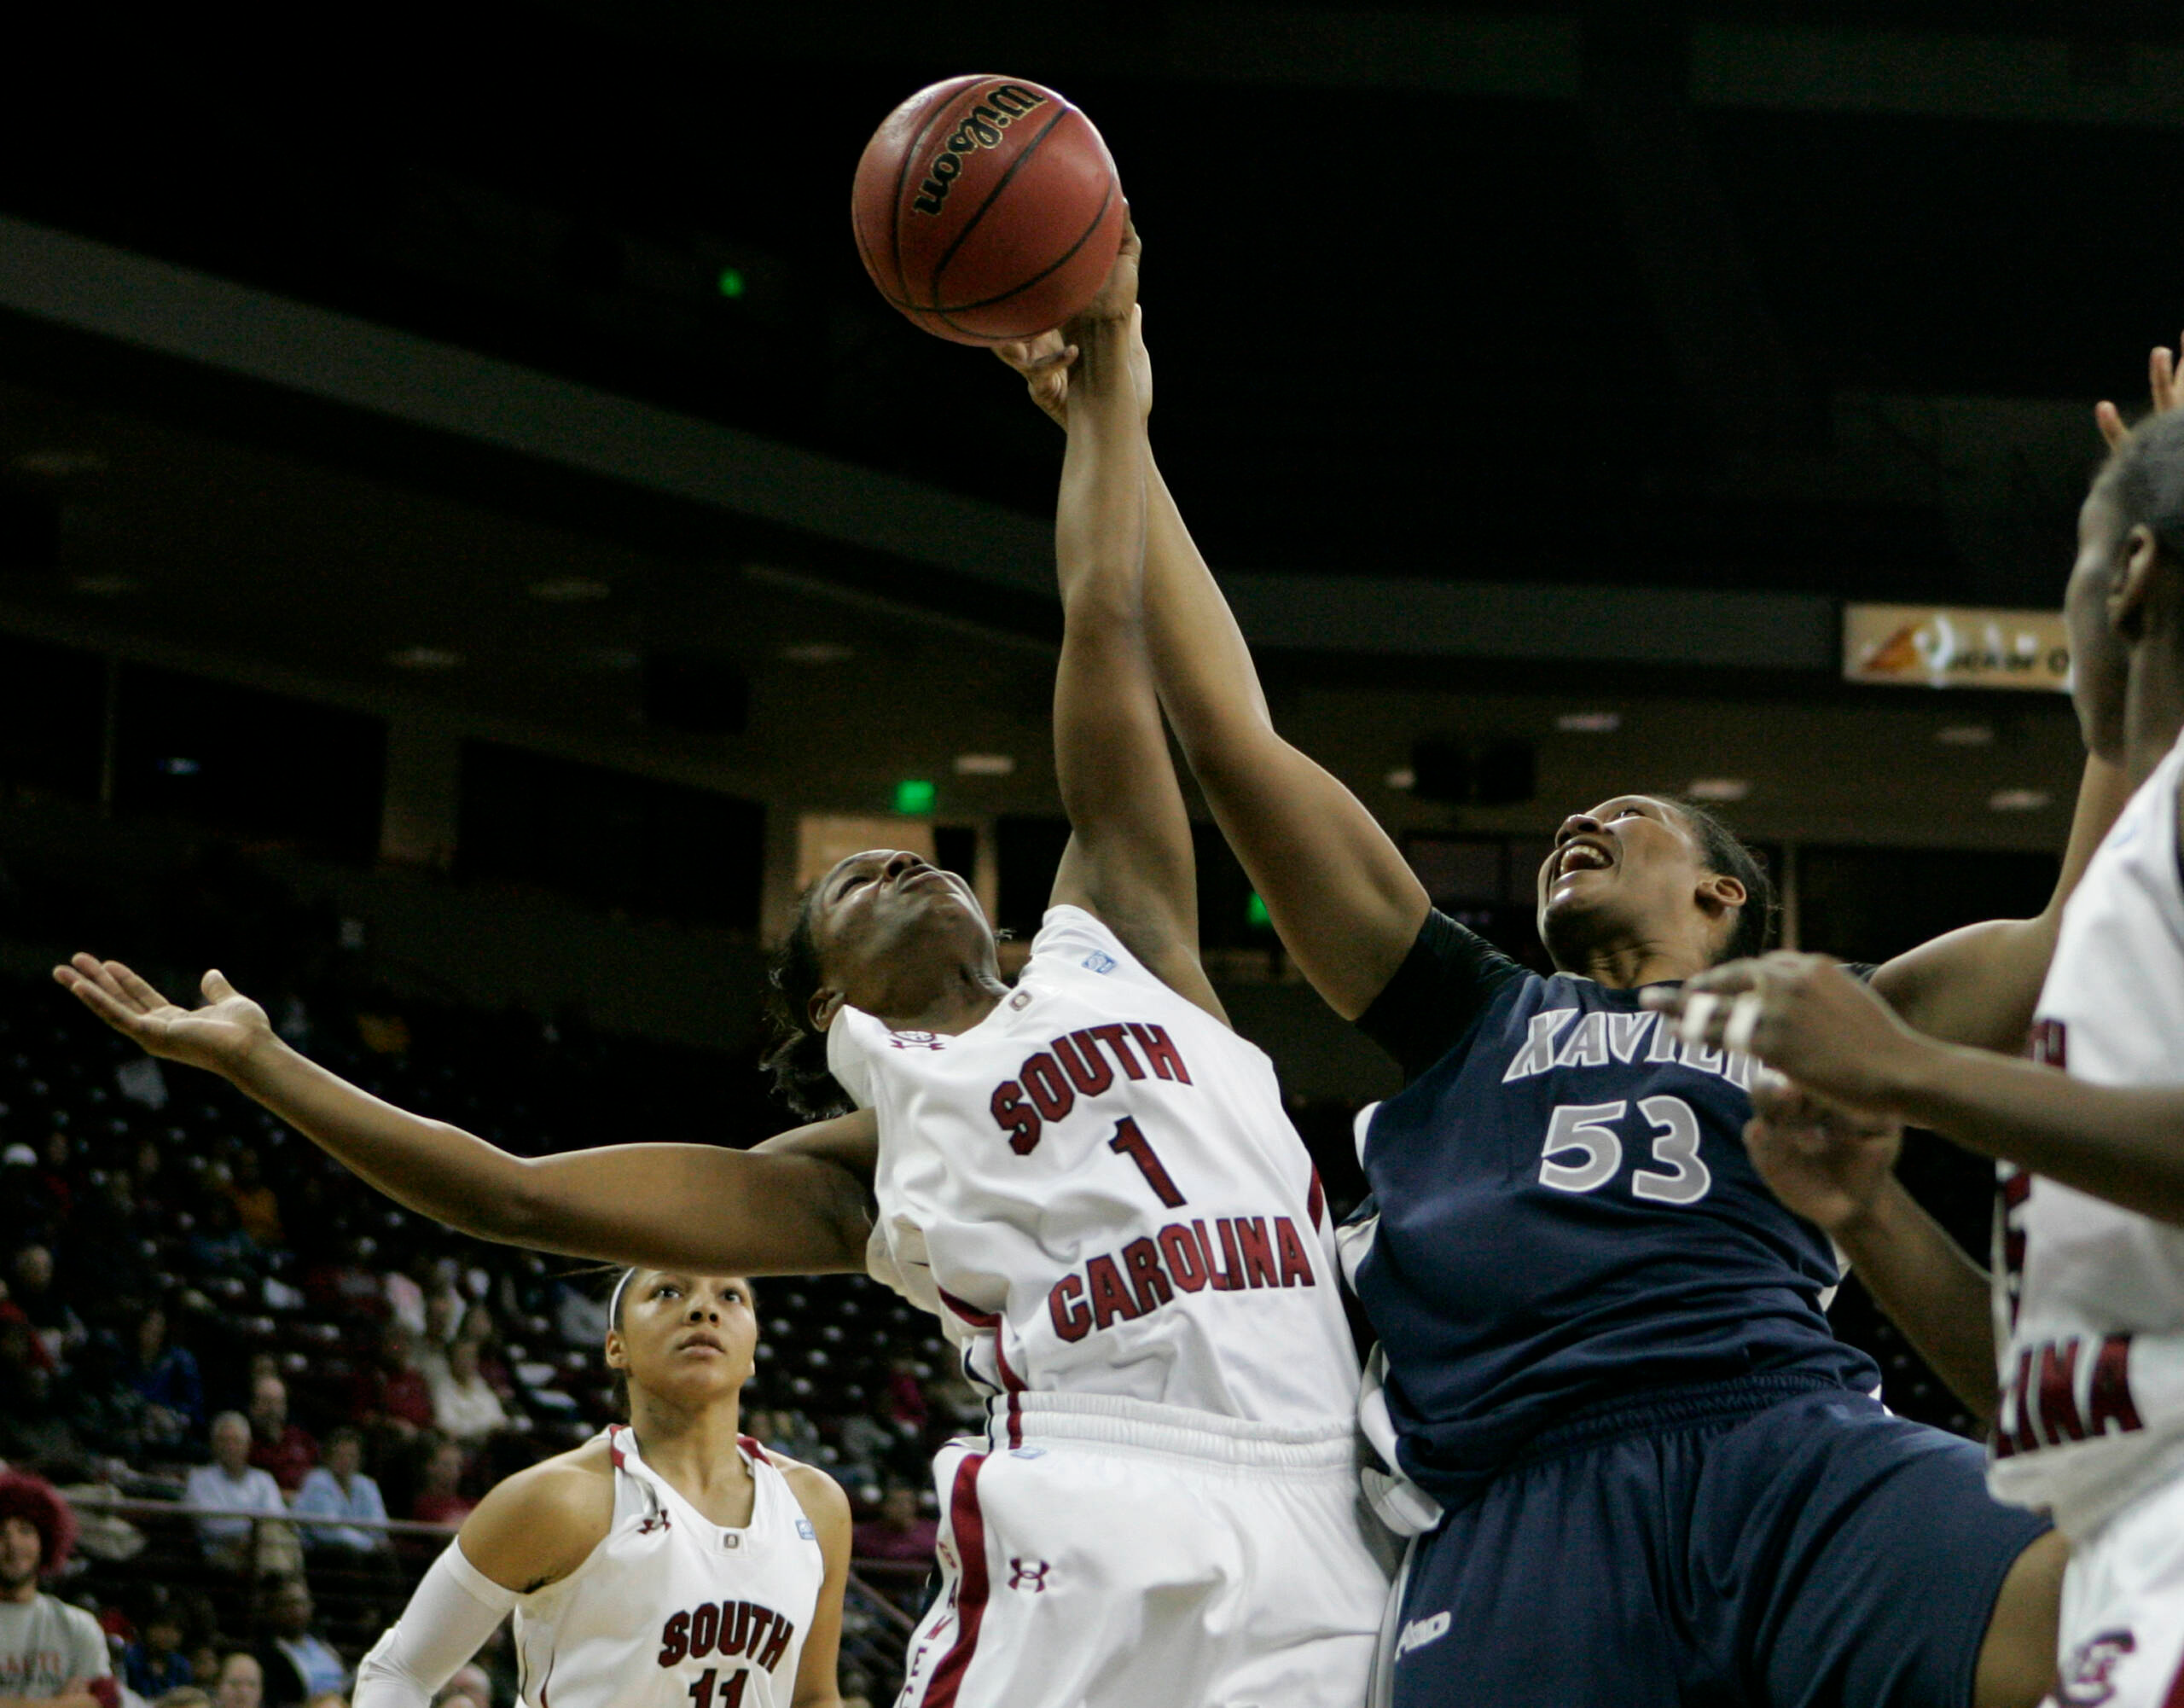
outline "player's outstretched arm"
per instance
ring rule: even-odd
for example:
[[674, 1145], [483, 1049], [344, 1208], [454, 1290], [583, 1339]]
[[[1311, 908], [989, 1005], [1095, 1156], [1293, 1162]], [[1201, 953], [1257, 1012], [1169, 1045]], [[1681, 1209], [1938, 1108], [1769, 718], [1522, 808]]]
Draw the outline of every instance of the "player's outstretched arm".
[[1999, 1052], [2015, 1051], [2025, 1037], [2054, 950], [2065, 905], [2132, 791], [2122, 768], [2088, 754], [2082, 774], [2071, 832], [2056, 886], [2043, 911], [2031, 919], [1984, 921], [1959, 928], [1896, 956], [1875, 971], [1872, 985], [1911, 1026], [1935, 1039]]
[[1641, 997], [1647, 1005], [1675, 1014], [1686, 1038], [1748, 1051], [1786, 1075], [1834, 1101], [1933, 1130], [1976, 1152], [2010, 1162], [2138, 1212], [2184, 1227], [2184, 1087], [2128, 1088], [2094, 1085], [2025, 1060], [1937, 1042], [1913, 1030], [1874, 996], [1826, 957], [1780, 953], [1712, 969], [1673, 991], [1657, 986]]
[[1993, 1410], [1995, 1361], [1988, 1275], [1906, 1192], [1895, 1173], [1903, 1127], [1899, 1120], [1867, 1116], [1821, 1099], [1777, 1074], [1766, 1073], [1752, 1087], [1755, 1116], [1744, 1130], [1747, 1150], [1763, 1177], [1782, 1203], [1828, 1233], [1877, 1303], [1973, 1415], [1984, 1419]]
[[1131, 362], [1139, 247], [1132, 231], [1100, 297], [1067, 330], [1077, 357], [1064, 411], [1069, 434], [1057, 506], [1056, 556], [1066, 626], [1054, 701], [1057, 778], [1074, 834], [1054, 880], [1054, 901], [1083, 905], [1107, 922], [1140, 959], [1179, 993], [1219, 1016], [1222, 1011], [1198, 960], [1194, 863], [1188, 818], [1171, 762], [1145, 642], [1142, 602], [1146, 516], [1144, 421]]
[[[1217, 822], [1263, 902], [1287, 950], [1319, 992], [1345, 1018], [1355, 1019], [1368, 1007], [1409, 953], [1431, 903], [1392, 839], [1344, 785], [1276, 733], [1244, 637], [1148, 450], [1146, 464], [1147, 522], [1143, 599], [1146, 636], [1163, 707]], [[1064, 418], [1078, 353], [1059, 334], [1001, 349], [1002, 358], [1025, 376], [1033, 400], [1058, 421]], [[1149, 404], [1152, 375], [1141, 336], [1136, 353], [1141, 401]]]
[[[538, 1159], [518, 1158], [455, 1126], [408, 1113], [366, 1093], [294, 1051], [270, 1027], [262, 1009], [212, 971], [202, 981], [206, 1006], [192, 1010], [170, 1002], [125, 966], [80, 954], [54, 976], [96, 1015], [153, 1054], [218, 1073], [404, 1206], [480, 1238], [579, 1257], [708, 1272], [757, 1275], [863, 1269], [868, 1230], [864, 1182], [837, 1157], [796, 1152], [745, 1153], [700, 1145], [656, 1143], [614, 1146]], [[862, 1113], [806, 1130], [815, 1142], [854, 1140], [871, 1118]]]

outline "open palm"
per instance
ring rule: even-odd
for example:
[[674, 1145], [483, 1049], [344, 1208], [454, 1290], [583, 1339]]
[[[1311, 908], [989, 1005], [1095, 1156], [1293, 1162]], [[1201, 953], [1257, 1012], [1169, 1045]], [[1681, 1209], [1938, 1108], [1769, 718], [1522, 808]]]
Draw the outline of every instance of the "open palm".
[[206, 1006], [192, 1009], [171, 1002], [125, 964], [79, 953], [67, 965], [54, 968], [54, 977], [94, 1014], [153, 1055], [224, 1074], [233, 1072], [271, 1032], [264, 1009], [234, 989], [217, 970], [206, 972], [200, 984]]

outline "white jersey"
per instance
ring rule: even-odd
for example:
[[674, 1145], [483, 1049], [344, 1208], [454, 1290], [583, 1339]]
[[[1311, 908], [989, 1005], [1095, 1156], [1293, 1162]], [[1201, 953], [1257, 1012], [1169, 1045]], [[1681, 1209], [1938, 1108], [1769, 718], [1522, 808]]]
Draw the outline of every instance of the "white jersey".
[[[2078, 1541], [2147, 1490], [2184, 1468], [2184, 1231], [2007, 1165], [2002, 1172], [1994, 1275], [2001, 1388], [1989, 1486], [1999, 1499], [2051, 1510], [2059, 1527]], [[2033, 1055], [2091, 1083], [2121, 1086], [2184, 1084], [2184, 887], [2180, 886], [2176, 820], [2184, 744], [2180, 742], [2127, 804], [2067, 904], [2053, 960], [2036, 1014]]]
[[872, 1274], [939, 1317], [971, 1377], [997, 1396], [1014, 1432], [1017, 1396], [1028, 1391], [1099, 1395], [1281, 1425], [1352, 1416], [1358, 1375], [1316, 1172], [1286, 1114], [1271, 1064], [1263, 1053], [1161, 982], [1089, 912], [1067, 905], [1049, 909], [1015, 991], [979, 1024], [956, 1036], [892, 1031], [874, 1016], [844, 1007], [828, 1029], [828, 1065], [850, 1095], [879, 1116]]
[[712, 1524], [641, 1459], [633, 1432], [619, 1424], [608, 1431], [614, 1481], [614, 1512], [608, 1534], [572, 1575], [517, 1601], [514, 1619], [522, 1703], [531, 1708], [791, 1708], [801, 1652], [825, 1574], [822, 1549], [793, 1491], [758, 1444], [746, 1437], [739, 1444], [754, 1479], [754, 1505], [749, 1525], [732, 1529]]

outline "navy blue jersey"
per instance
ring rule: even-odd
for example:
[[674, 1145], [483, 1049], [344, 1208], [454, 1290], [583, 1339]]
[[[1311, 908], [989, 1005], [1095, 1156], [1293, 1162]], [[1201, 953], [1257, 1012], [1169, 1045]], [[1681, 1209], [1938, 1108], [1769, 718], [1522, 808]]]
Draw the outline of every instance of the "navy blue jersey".
[[1360, 1152], [1380, 1215], [1378, 1235], [1356, 1272], [1357, 1290], [1387, 1352], [1388, 1397], [1406, 1472], [1445, 1502], [1462, 1499], [1533, 1436], [1583, 1407], [1628, 1400], [1642, 1391], [1795, 1370], [1870, 1392], [1881, 1380], [1870, 1359], [1834, 1339], [1821, 1304], [1839, 1272], [1827, 1236], [1783, 1207], [1763, 1182], [1743, 1147], [1751, 1062], [1684, 1044], [1629, 991], [1577, 977], [1532, 974], [1439, 912], [1431, 913], [1408, 960], [1358, 1024], [1403, 1063], [1409, 1083], [1371, 1113]]

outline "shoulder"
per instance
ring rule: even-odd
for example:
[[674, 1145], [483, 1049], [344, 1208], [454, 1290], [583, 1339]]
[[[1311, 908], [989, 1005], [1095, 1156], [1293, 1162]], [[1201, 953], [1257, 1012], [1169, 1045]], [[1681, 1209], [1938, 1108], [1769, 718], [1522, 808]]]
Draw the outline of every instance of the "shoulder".
[[1169, 987], [1124, 943], [1122, 937], [1107, 921], [1082, 905], [1061, 903], [1048, 908], [1031, 943], [1031, 959], [1048, 964], [1077, 966], [1095, 973]]
[[612, 1458], [605, 1439], [598, 1438], [519, 1472], [491, 1490], [461, 1527], [461, 1551], [473, 1567], [503, 1587], [525, 1593], [569, 1574], [606, 1537], [612, 1525], [615, 1496]]
[[845, 1492], [831, 1475], [814, 1466], [791, 1458], [769, 1447], [764, 1449], [767, 1461], [780, 1473], [806, 1516], [824, 1538], [837, 1531], [846, 1534], [851, 1517], [851, 1507]]
[[109, 1651], [105, 1632], [96, 1618], [84, 1609], [51, 1596], [41, 1595], [38, 1601], [49, 1618], [58, 1622], [85, 1660], [95, 1654], [99, 1659], [99, 1671], [94, 1676], [103, 1676], [109, 1669], [107, 1659]]

